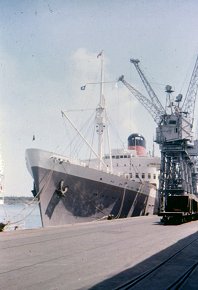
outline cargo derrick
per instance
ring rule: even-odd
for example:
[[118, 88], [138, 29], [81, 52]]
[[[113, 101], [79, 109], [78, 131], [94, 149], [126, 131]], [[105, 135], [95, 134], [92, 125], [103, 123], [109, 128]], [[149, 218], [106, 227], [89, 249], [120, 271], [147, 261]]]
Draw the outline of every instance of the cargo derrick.
[[161, 153], [161, 159], [158, 194], [159, 200], [158, 215], [161, 216], [164, 223], [170, 222], [177, 223], [194, 219], [198, 217], [198, 194], [197, 190], [198, 178], [198, 140], [194, 140], [192, 131], [194, 120], [194, 116], [195, 104], [198, 86], [198, 56], [194, 68], [186, 95], [182, 106], [181, 104], [183, 95], [179, 94], [173, 103], [172, 98], [172, 88], [168, 84], [165, 89], [167, 95], [166, 100], [166, 107], [164, 108], [152, 88], [139, 66], [139, 60], [131, 58], [130, 62], [133, 63], [143, 83], [150, 98], [145, 97], [125, 80], [123, 74], [119, 79], [150, 113], [157, 125], [156, 132], [156, 143], [158, 143]]

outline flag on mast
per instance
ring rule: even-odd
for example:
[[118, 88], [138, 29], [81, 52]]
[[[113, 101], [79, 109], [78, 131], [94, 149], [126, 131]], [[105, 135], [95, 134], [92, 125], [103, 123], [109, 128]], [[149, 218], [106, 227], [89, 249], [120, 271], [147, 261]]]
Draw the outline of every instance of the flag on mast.
[[103, 50], [97, 55], [97, 59], [98, 58], [103, 54]]
[[86, 85], [82, 86], [81, 85], [81, 90], [85, 90], [86, 89]]

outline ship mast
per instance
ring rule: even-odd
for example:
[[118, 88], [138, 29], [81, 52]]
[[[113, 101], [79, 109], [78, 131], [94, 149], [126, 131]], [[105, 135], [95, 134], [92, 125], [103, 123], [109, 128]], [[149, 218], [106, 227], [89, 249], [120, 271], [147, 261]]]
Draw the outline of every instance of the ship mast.
[[105, 114], [105, 101], [103, 92], [104, 74], [104, 55], [102, 50], [98, 55], [97, 58], [99, 58], [100, 56], [101, 64], [100, 85], [100, 98], [99, 103], [96, 109], [96, 119], [95, 117], [96, 123], [96, 131], [98, 135], [98, 155], [99, 157], [98, 166], [101, 171], [102, 167], [103, 149], [103, 136], [104, 130], [106, 126]]

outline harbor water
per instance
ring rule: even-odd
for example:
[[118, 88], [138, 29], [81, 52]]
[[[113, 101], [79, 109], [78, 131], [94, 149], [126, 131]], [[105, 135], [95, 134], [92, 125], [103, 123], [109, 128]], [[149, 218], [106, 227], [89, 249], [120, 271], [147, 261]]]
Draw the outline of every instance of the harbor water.
[[30, 229], [42, 227], [41, 222], [39, 207], [37, 203], [29, 203], [31, 204], [26, 203], [22, 203], [8, 204], [4, 203], [3, 205], [0, 205], [0, 222], [6, 223], [7, 224], [8, 222], [8, 227], [7, 225], [6, 230], [23, 229]]

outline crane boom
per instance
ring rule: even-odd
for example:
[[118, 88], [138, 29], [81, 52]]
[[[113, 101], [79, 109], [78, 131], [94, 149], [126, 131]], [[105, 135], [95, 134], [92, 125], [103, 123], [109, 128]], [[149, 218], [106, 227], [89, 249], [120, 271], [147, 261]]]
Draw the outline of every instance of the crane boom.
[[153, 118], [156, 123], [159, 124], [161, 120], [161, 110], [160, 112], [156, 106], [155, 107], [152, 101], [144, 96], [136, 89], [132, 86], [124, 79], [124, 75], [123, 75], [119, 77], [118, 81], [121, 81], [129, 90], [139, 101], [147, 110]]
[[152, 88], [141, 69], [140, 70], [139, 63], [140, 61], [137, 59], [130, 59], [130, 62], [133, 63], [138, 73], [139, 74], [142, 81], [150, 97], [153, 104], [156, 108], [157, 111], [161, 113], [161, 115], [165, 114], [165, 111], [162, 105]]
[[191, 124], [191, 127], [193, 127], [194, 117], [195, 104], [198, 88], [198, 55], [196, 61], [188, 88], [183, 104], [182, 110], [188, 113], [188, 117]]

